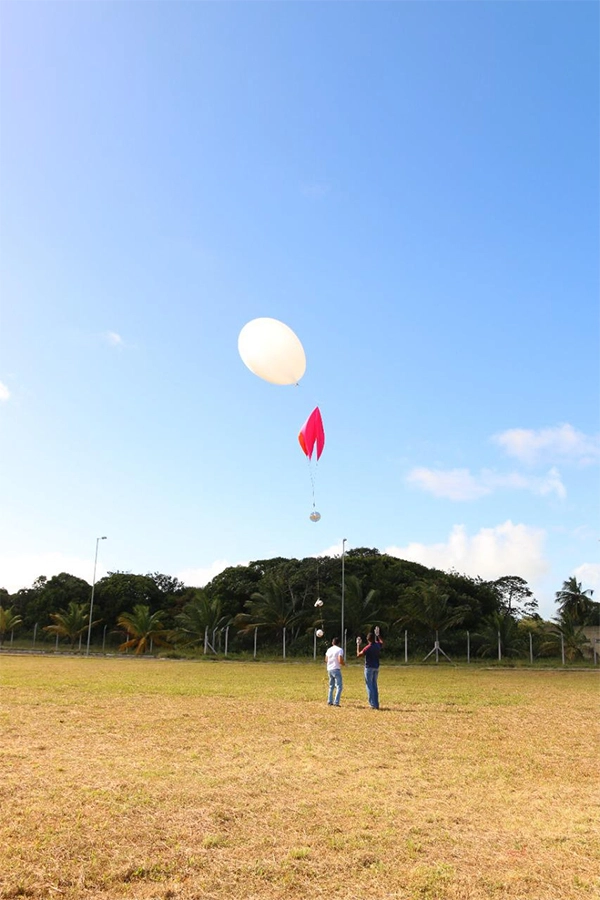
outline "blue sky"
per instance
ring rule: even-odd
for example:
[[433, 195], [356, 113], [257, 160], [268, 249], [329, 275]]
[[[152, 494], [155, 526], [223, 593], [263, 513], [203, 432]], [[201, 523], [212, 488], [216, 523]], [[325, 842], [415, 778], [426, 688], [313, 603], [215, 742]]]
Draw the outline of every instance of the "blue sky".
[[[226, 565], [275, 556], [300, 557], [362, 545], [487, 579], [513, 573], [528, 579], [546, 616], [555, 614], [554, 593], [570, 574], [600, 590], [598, 483], [598, 5], [591, 3], [15, 3], [2, 4], [0, 110], [2, 520], [0, 583], [13, 590], [65, 569], [91, 581], [96, 537], [104, 534], [97, 574], [117, 569], [177, 575], [190, 584], [201, 584]], [[263, 315], [280, 319], [296, 331], [306, 350], [307, 372], [297, 387], [272, 386], [244, 368], [236, 341], [243, 324]], [[316, 476], [316, 502], [323, 519], [313, 525], [310, 477], [296, 438], [299, 427], [318, 403], [328, 439]]]

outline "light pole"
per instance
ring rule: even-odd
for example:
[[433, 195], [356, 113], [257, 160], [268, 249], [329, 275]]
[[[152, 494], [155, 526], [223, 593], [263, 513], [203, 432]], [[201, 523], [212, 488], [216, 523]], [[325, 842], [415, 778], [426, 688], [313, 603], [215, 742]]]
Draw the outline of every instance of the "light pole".
[[345, 588], [345, 545], [348, 539], [344, 538], [342, 542], [342, 579], [341, 602], [341, 630], [340, 641], [345, 654], [344, 624]]
[[95, 560], [94, 565], [92, 589], [90, 607], [88, 630], [87, 643], [86, 656], [89, 656], [91, 635], [92, 619], [95, 586], [99, 541], [108, 539], [105, 535], [101, 537], [97, 537], [96, 541]]

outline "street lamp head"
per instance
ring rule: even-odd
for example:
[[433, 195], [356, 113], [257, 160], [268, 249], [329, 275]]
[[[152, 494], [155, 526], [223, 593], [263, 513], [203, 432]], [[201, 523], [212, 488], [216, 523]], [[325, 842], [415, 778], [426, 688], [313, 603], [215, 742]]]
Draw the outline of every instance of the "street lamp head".
[[99, 539], [104, 540], [108, 539], [107, 538], [107, 536], [103, 536]]

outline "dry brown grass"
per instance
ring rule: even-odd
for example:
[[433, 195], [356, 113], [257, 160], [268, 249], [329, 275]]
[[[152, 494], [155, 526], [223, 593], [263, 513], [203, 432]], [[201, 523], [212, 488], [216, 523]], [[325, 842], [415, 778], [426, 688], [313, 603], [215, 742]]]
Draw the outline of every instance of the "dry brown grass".
[[570, 900], [598, 896], [598, 675], [589, 671], [542, 671], [383, 667], [380, 678], [383, 708], [378, 714], [366, 706], [360, 667], [347, 667], [342, 709], [326, 707], [324, 670], [310, 664], [206, 663], [150, 660], [25, 658], [1, 655], [0, 897], [168, 900], [255, 900], [376, 897], [380, 900]]

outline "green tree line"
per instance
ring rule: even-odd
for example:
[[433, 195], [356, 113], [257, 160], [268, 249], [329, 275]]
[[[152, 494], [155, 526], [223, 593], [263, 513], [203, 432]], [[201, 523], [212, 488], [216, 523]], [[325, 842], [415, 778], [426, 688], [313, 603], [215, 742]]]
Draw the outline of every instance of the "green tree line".
[[[123, 648], [142, 653], [156, 646], [203, 647], [205, 636], [229, 627], [230, 652], [248, 651], [258, 628], [262, 647], [280, 647], [284, 629], [290, 653], [306, 654], [312, 649], [315, 629], [322, 628], [325, 640], [340, 632], [342, 606], [341, 557], [287, 559], [279, 557], [227, 568], [203, 588], [186, 586], [176, 578], [158, 572], [143, 575], [114, 571], [95, 583], [91, 642], [98, 644], [99, 632], [113, 636]], [[545, 623], [538, 614], [538, 604], [525, 580], [512, 574], [490, 581], [442, 571], [384, 554], [373, 548], [350, 549], [345, 556], [343, 594], [344, 624], [349, 640], [378, 624], [386, 637], [386, 649], [391, 655], [403, 653], [405, 630], [410, 630], [412, 652], [426, 652], [436, 643], [446, 654], [464, 656], [467, 631], [476, 654], [493, 657], [497, 654], [499, 635], [503, 657], [526, 655], [532, 633], [537, 655], [560, 653], [563, 645], [570, 660], [580, 657], [587, 640], [582, 628], [600, 621], [600, 606], [572, 575], [556, 593], [557, 616]], [[64, 572], [51, 578], [39, 577], [30, 588], [23, 588], [12, 594], [0, 588], [0, 647], [9, 632], [30, 633], [34, 627], [73, 646], [89, 629], [91, 585], [77, 577]]]

